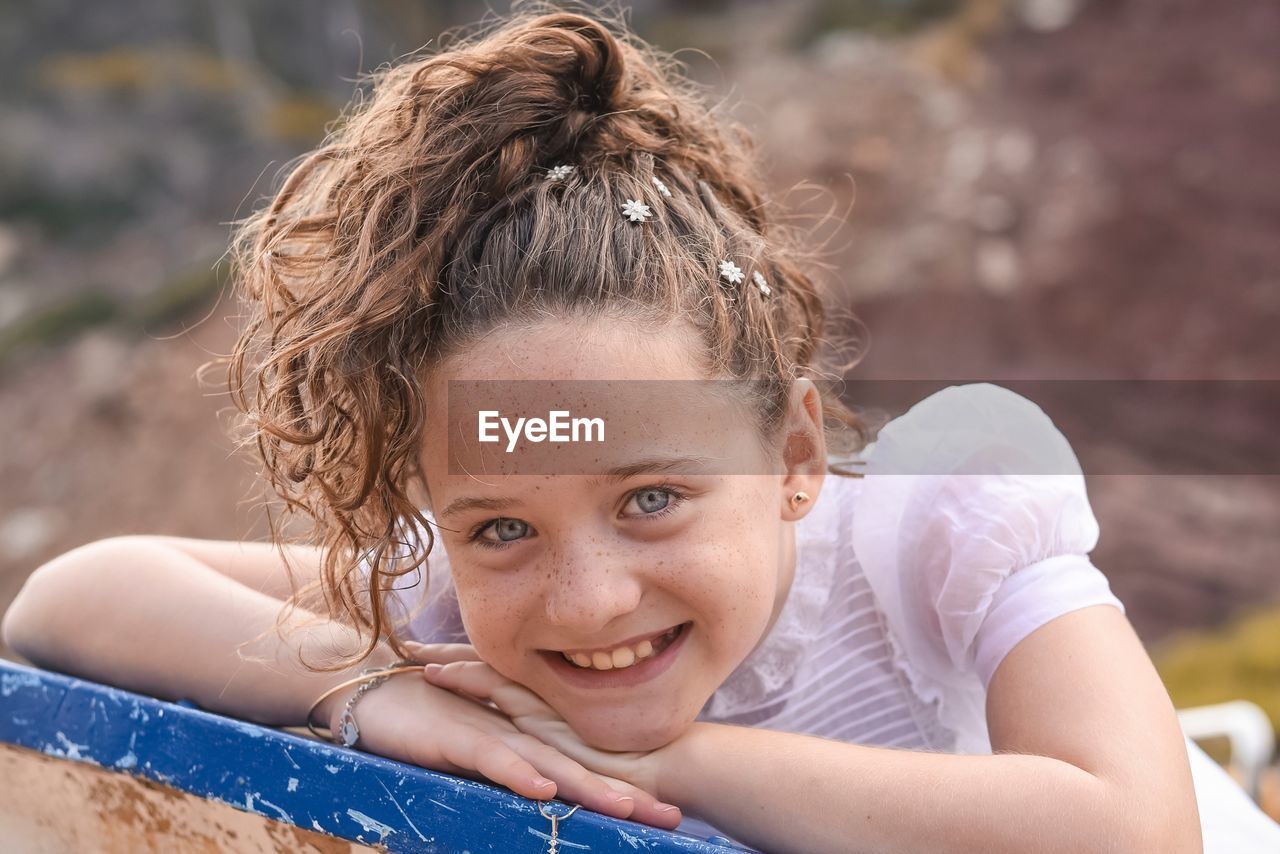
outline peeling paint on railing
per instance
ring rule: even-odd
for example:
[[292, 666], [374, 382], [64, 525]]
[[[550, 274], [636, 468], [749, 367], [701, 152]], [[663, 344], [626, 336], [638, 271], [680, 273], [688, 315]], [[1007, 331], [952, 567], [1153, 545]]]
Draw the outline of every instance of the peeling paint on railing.
[[[549, 839], [549, 822], [538, 813], [537, 804], [497, 787], [404, 764], [316, 740], [294, 732], [267, 727], [69, 677], [0, 661], [0, 740], [66, 762], [82, 763], [149, 780], [269, 820], [388, 850], [411, 852], [508, 852], [530, 844], [532, 835], [545, 844]], [[742, 849], [580, 810], [570, 823], [561, 824], [558, 843], [563, 851], [686, 852], [724, 854]]]

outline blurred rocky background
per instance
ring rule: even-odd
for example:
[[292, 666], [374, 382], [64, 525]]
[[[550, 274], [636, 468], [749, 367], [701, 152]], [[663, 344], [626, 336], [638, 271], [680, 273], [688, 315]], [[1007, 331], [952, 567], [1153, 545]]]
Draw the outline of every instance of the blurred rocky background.
[[[1249, 380], [1265, 393], [1280, 372], [1280, 6], [1269, 0], [702, 0], [627, 3], [637, 32], [680, 57], [756, 134], [777, 194], [823, 246], [837, 305], [855, 310], [869, 330], [869, 350], [851, 378], [949, 380]], [[0, 1], [0, 197], [0, 611], [39, 563], [93, 538], [144, 532], [215, 538], [262, 538], [266, 532], [250, 459], [234, 455], [225, 431], [231, 404], [215, 383], [197, 384], [198, 364], [229, 349], [237, 322], [222, 260], [231, 221], [260, 203], [289, 159], [317, 143], [365, 73], [504, 3], [314, 0], [262, 4], [239, 0]], [[1221, 413], [1195, 405], [1124, 409], [1122, 442], [1098, 405], [1043, 402], [1085, 458], [1109, 461], [1089, 471], [1089, 490], [1104, 533], [1095, 555], [1182, 706], [1248, 697], [1280, 722], [1280, 471], [1275, 465], [1277, 420], [1263, 408], [1232, 415], [1232, 429], [1263, 444], [1238, 447], [1232, 473], [1196, 472], [1143, 456], [1144, 436], [1198, 454], [1221, 439]]]

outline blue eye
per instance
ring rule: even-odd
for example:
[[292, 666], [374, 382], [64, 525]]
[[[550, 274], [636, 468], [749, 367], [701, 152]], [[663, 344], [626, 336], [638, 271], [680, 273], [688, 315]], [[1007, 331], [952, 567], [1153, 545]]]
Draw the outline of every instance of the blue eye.
[[635, 505], [640, 510], [640, 514], [631, 514], [645, 519], [660, 518], [666, 516], [684, 501], [688, 496], [672, 486], [659, 486], [642, 488], [632, 493], [627, 506]]
[[[626, 515], [649, 520], [665, 517], [688, 498], [681, 490], [668, 485], [639, 488], [630, 495], [626, 506], [636, 505], [640, 512]], [[499, 517], [480, 524], [468, 536], [468, 541], [484, 548], [499, 550], [507, 548], [512, 544], [527, 537], [531, 532], [531, 526], [522, 520], [504, 517]]]
[[[530, 528], [527, 523], [518, 519], [501, 517], [486, 522], [474, 531], [469, 539], [483, 546], [491, 548], [504, 548], [509, 543], [526, 536]], [[484, 535], [490, 531], [494, 532], [497, 536], [497, 541]]]
[[647, 489], [635, 494], [636, 504], [645, 513], [657, 512], [665, 508], [670, 502], [671, 494], [663, 490], [655, 489]]

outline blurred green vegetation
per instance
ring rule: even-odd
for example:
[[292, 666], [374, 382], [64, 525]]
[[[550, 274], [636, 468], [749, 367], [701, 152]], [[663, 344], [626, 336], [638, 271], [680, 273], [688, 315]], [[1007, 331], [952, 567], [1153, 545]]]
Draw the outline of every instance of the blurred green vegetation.
[[211, 260], [203, 264], [192, 267], [171, 279], [161, 288], [127, 304], [123, 316], [123, 321], [141, 333], [152, 334], [208, 308], [220, 290], [221, 282], [217, 267]]
[[[238, 101], [242, 106], [251, 103], [261, 111], [256, 118], [269, 135], [282, 141], [312, 144], [322, 138], [325, 126], [337, 116], [340, 105], [318, 91], [279, 85], [266, 70], [221, 56], [193, 45], [167, 44], [158, 46], [138, 45], [91, 53], [63, 53], [41, 61], [35, 76], [45, 90], [71, 94], [135, 98], [163, 91], [176, 92], [195, 103], [205, 103], [210, 98]], [[268, 96], [262, 99], [245, 102], [245, 93], [253, 91]]]
[[339, 106], [319, 94], [292, 93], [288, 96], [275, 101], [269, 110], [265, 120], [268, 131], [276, 138], [286, 141], [314, 144], [323, 138], [328, 124], [339, 118]]
[[97, 236], [115, 229], [122, 222], [131, 220], [139, 214], [137, 198], [101, 188], [83, 187], [72, 195], [48, 186], [37, 185], [28, 181], [2, 185], [4, 190], [0, 195], [0, 221], [22, 221], [34, 224], [51, 237], [57, 239]]
[[69, 53], [54, 55], [43, 60], [36, 69], [36, 75], [41, 84], [49, 88], [81, 92], [114, 92], [139, 94], [160, 89], [178, 89], [209, 94], [234, 94], [254, 82], [252, 73], [245, 68], [207, 51], [188, 45], [174, 43], [120, 47], [93, 53]]
[[0, 365], [18, 352], [35, 347], [64, 343], [79, 333], [115, 320], [120, 316], [119, 300], [102, 290], [85, 290], [63, 301], [34, 312], [14, 322], [0, 331]]
[[1244, 699], [1254, 702], [1265, 710], [1276, 729], [1280, 732], [1280, 608], [1271, 608], [1246, 614], [1217, 631], [1187, 632], [1153, 649], [1153, 658], [1176, 706], [1180, 708]]
[[64, 343], [92, 328], [111, 325], [140, 334], [157, 334], [173, 324], [208, 308], [220, 289], [221, 282], [216, 266], [211, 262], [193, 267], [171, 279], [154, 292], [133, 300], [124, 300], [100, 288], [87, 288], [63, 300], [32, 312], [0, 330], [0, 368], [15, 356], [27, 351]]

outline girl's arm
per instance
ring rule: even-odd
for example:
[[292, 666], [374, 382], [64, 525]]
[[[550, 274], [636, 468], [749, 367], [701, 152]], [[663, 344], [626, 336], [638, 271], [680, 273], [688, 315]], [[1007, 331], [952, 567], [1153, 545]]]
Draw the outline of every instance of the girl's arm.
[[[279, 554], [270, 544], [203, 541], [161, 537], [131, 536], [97, 541], [65, 553], [35, 570], [5, 615], [3, 629], [6, 644], [35, 664], [166, 699], [189, 698], [204, 708], [269, 725], [302, 726], [312, 701], [331, 686], [357, 675], [362, 668], [396, 660], [389, 647], [379, 647], [370, 659], [339, 672], [309, 673], [298, 660], [299, 649], [312, 661], [360, 648], [354, 629], [297, 608], [289, 618], [286, 642], [273, 629], [290, 586]], [[319, 551], [290, 545], [291, 562], [302, 583], [318, 574]]]
[[[354, 629], [296, 608], [289, 617], [285, 641], [274, 629], [283, 601], [263, 590], [286, 596], [291, 589], [279, 555], [271, 545], [137, 536], [102, 540], [71, 551], [35, 570], [3, 619], [4, 642], [34, 664], [168, 699], [190, 698], [206, 709], [273, 726], [302, 726], [314, 698], [368, 666], [394, 662], [392, 649], [380, 643], [372, 656], [343, 672], [308, 672], [298, 660], [299, 649], [311, 660], [360, 648]], [[597, 775], [533, 737], [522, 733], [502, 714], [405, 674], [370, 693], [360, 706], [361, 747], [384, 756], [449, 773], [495, 782], [529, 798], [568, 797], [598, 812], [669, 828], [680, 824], [680, 811], [660, 805], [651, 795], [623, 781]], [[291, 563], [303, 584], [318, 573], [319, 553], [305, 547], [291, 547]], [[333, 695], [315, 711], [316, 722], [332, 725], [355, 686]]]
[[861, 851], [1116, 852], [1200, 852], [1202, 848], [1198, 811], [1185, 745], [1171, 702], [1130, 624], [1115, 607], [1097, 606], [1066, 613], [1027, 636], [1002, 662], [989, 685], [987, 713], [994, 755], [955, 755], [877, 748], [761, 729], [700, 723], [659, 753], [655, 794], [767, 852]]

